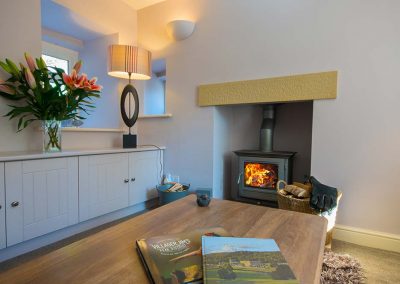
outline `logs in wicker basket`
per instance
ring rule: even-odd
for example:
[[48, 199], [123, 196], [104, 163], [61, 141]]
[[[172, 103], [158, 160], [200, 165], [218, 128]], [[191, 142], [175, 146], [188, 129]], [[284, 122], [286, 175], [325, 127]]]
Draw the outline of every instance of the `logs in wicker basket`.
[[[335, 223], [339, 202], [342, 196], [342, 192], [338, 192], [337, 202], [337, 206], [330, 211], [323, 212], [319, 212], [315, 210], [310, 207], [310, 198], [312, 191], [312, 184], [303, 184], [294, 182], [293, 185], [287, 185], [287, 183], [283, 181], [279, 181], [277, 184], [277, 195], [278, 205], [280, 209], [295, 211], [299, 212], [312, 214], [324, 217], [328, 220], [326, 241], [326, 245], [330, 246], [332, 239], [332, 234]], [[294, 187], [299, 187], [307, 191], [308, 193], [301, 193], [302, 191]], [[280, 189], [280, 184], [284, 184], [284, 188]]]
[[[285, 181], [281, 180], [277, 184], [278, 192], [277, 197], [280, 210], [281, 209], [289, 210], [294, 211], [306, 213], [313, 213], [313, 211], [309, 204], [310, 204], [310, 199], [312, 187], [311, 184], [292, 183], [294, 185], [288, 185]], [[280, 184], [284, 184], [284, 188], [280, 189]]]

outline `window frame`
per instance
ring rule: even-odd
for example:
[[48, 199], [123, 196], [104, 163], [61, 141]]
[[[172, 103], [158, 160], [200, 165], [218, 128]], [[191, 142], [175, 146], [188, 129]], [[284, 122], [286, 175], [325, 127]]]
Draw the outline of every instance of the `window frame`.
[[66, 70], [68, 74], [70, 74], [74, 65], [79, 59], [79, 54], [77, 51], [70, 49], [51, 43], [44, 41], [42, 41], [42, 54], [45, 55], [57, 58], [68, 61], [68, 69], [70, 70]]

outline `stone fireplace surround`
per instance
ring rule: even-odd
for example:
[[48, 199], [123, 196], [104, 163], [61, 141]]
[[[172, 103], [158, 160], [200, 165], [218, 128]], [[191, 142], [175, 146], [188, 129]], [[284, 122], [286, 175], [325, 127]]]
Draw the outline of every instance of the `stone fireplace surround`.
[[[214, 129], [214, 143], [215, 147], [214, 162], [214, 191], [223, 191], [222, 197], [237, 200], [248, 201], [238, 197], [237, 190], [237, 158], [232, 152], [239, 150], [259, 150], [259, 132], [262, 119], [262, 104], [276, 103], [276, 121], [274, 141], [274, 150], [298, 152], [294, 161], [293, 176], [293, 181], [303, 181], [305, 176], [309, 176], [311, 167], [311, 152], [313, 105], [313, 100], [326, 99], [335, 99], [337, 94], [337, 71], [325, 72], [243, 81], [202, 85], [198, 87], [198, 106], [217, 106], [214, 111], [214, 115], [216, 122]], [[221, 176], [221, 170], [224, 176], [218, 180], [218, 176]], [[223, 156], [223, 161], [219, 161], [219, 156]]]
[[[311, 174], [311, 156], [312, 134], [313, 101], [301, 102], [287, 103], [276, 105], [275, 135], [273, 141], [274, 147], [274, 151], [288, 151], [297, 152], [293, 159], [293, 165], [291, 177], [293, 181], [302, 181]], [[228, 169], [223, 173], [230, 176], [231, 181], [224, 186], [225, 193], [230, 192], [227, 197], [235, 200], [263, 204], [270, 206], [276, 207], [276, 202], [272, 202], [247, 199], [239, 196], [238, 189], [239, 161], [238, 156], [231, 152], [225, 163]], [[258, 150], [259, 131], [262, 119], [262, 105], [258, 105], [251, 109], [246, 110], [257, 114], [254, 119], [252, 134], [256, 136], [251, 145], [238, 143], [231, 151], [243, 150], [243, 147], [249, 150]], [[260, 120], [257, 121], [257, 116]]]

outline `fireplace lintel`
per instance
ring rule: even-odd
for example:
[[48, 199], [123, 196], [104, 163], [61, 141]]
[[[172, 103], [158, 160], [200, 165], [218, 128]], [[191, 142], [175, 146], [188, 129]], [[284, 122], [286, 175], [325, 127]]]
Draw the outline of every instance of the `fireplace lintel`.
[[324, 99], [335, 99], [337, 95], [337, 71], [330, 71], [326, 72], [313, 73], [261, 79], [211, 84], [206, 84], [198, 86], [198, 106], [205, 106], [232, 105], [243, 104], [257, 104], [270, 103], [291, 102], [306, 101]]

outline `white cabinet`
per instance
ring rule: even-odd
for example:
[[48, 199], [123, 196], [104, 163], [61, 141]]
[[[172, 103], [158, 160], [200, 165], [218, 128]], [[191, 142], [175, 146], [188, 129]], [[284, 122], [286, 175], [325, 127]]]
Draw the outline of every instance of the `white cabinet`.
[[159, 151], [149, 151], [115, 154], [84, 156], [79, 157], [79, 220], [80, 222], [133, 205], [144, 202], [152, 198], [157, 196], [156, 185], [160, 182], [162, 167], [163, 154], [160, 149]]
[[101, 155], [83, 156], [79, 157], [79, 220], [83, 221], [123, 208], [129, 206], [129, 153], [123, 154], [113, 154]]
[[10, 162], [5, 163], [6, 210], [7, 238], [7, 247], [21, 242], [78, 223], [78, 158], [74, 157], [69, 158], [55, 158], [38, 160]]
[[43, 158], [32, 157], [32, 159], [15, 161], [1, 160], [0, 165], [0, 249], [14, 245], [22, 242], [111, 212], [144, 202], [157, 196], [156, 186], [160, 181], [162, 173], [163, 155], [163, 150], [147, 150], [119, 153], [84, 154], [73, 157]]
[[5, 197], [4, 178], [4, 163], [0, 163], [0, 249], [5, 248], [6, 246], [6, 240], [5, 213]]
[[162, 172], [163, 156], [163, 151], [159, 150], [158, 151], [154, 151], [134, 152], [129, 154], [130, 185], [129, 192], [129, 204], [134, 205], [148, 200], [152, 198], [157, 197], [156, 185], [160, 183]]

